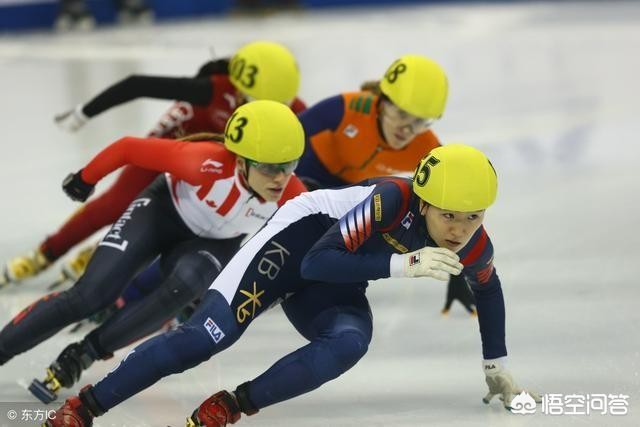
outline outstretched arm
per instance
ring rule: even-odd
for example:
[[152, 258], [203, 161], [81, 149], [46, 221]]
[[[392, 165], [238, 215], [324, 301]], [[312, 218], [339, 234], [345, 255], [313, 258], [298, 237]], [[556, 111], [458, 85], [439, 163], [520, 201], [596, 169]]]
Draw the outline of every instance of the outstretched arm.
[[54, 120], [59, 126], [69, 131], [76, 131], [81, 127], [91, 118], [113, 107], [141, 97], [160, 99], [185, 101], [197, 105], [206, 105], [212, 100], [214, 87], [209, 77], [187, 78], [163, 77], [154, 76], [132, 75], [120, 81], [109, 87], [85, 104], [81, 104], [70, 110], [56, 116]]

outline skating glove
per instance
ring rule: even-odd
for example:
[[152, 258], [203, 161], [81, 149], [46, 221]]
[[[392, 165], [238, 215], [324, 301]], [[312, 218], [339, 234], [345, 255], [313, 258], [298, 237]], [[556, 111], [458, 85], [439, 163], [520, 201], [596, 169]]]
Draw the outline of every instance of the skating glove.
[[[483, 368], [485, 375], [485, 380], [489, 390], [483, 399], [484, 404], [489, 404], [494, 396], [499, 395], [504, 405], [505, 409], [512, 410], [511, 404], [514, 397], [525, 390], [517, 386], [510, 372], [506, 369], [505, 365], [506, 357], [497, 359], [483, 360]], [[541, 403], [541, 398], [539, 394], [531, 391], [526, 391], [533, 399], [537, 403]]]
[[70, 173], [64, 180], [62, 184], [63, 191], [74, 201], [79, 201], [83, 202], [87, 200], [90, 195], [94, 192], [95, 186], [84, 181], [81, 175], [82, 169], [76, 173]]
[[84, 105], [80, 104], [73, 109], [54, 116], [54, 120], [57, 125], [62, 129], [69, 132], [75, 132], [87, 123], [89, 119], [82, 111]]
[[416, 251], [404, 254], [394, 254], [391, 256], [390, 267], [391, 277], [421, 277], [428, 276], [440, 280], [447, 280], [450, 274], [457, 275], [462, 271], [463, 266], [459, 261], [459, 257], [452, 251], [446, 248], [434, 247], [426, 247]]

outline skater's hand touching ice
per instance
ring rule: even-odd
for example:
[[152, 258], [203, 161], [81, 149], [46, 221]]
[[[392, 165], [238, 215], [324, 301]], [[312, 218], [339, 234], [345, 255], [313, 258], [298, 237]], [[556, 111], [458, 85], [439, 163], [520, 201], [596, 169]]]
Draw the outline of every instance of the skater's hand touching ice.
[[526, 391], [517, 386], [511, 374], [504, 365], [504, 358], [499, 359], [483, 360], [483, 368], [485, 375], [485, 380], [488, 386], [489, 391], [483, 399], [484, 404], [489, 404], [495, 395], [499, 395], [504, 405], [505, 409], [512, 410], [512, 402], [515, 396], [516, 396], [524, 391], [530, 395], [536, 403], [541, 403], [541, 398], [539, 394], [531, 391]]

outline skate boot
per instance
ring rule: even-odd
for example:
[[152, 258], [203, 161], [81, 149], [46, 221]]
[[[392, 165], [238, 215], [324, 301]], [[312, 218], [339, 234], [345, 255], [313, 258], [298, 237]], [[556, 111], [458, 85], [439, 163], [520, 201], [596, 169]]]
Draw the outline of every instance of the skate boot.
[[58, 391], [62, 388], [70, 388], [79, 380], [83, 370], [88, 369], [93, 363], [95, 359], [87, 347], [83, 342], [77, 342], [67, 346], [53, 363], [47, 369], [46, 378], [41, 381], [34, 379], [29, 387], [29, 391], [37, 398], [41, 401], [46, 404], [50, 403], [57, 398]]
[[48, 287], [49, 290], [53, 290], [66, 282], [75, 282], [83, 275], [90, 260], [96, 248], [95, 244], [82, 249], [72, 258], [65, 263], [57, 280]]
[[118, 20], [123, 24], [129, 24], [134, 23], [138, 24], [143, 23], [152, 23], [154, 16], [153, 12], [147, 4], [145, 0], [118, 0], [117, 4], [118, 10]]
[[10, 283], [19, 283], [29, 278], [34, 277], [47, 268], [52, 263], [39, 248], [22, 256], [18, 256], [9, 260], [4, 267], [3, 271], [0, 275], [0, 287], [4, 286]]
[[41, 427], [89, 427], [93, 425], [93, 418], [101, 415], [105, 412], [100, 409], [91, 392], [91, 385], [83, 387], [78, 396], [74, 396], [67, 399], [63, 405], [55, 411], [55, 416], [45, 422]]
[[452, 303], [456, 300], [458, 300], [472, 317], [477, 317], [477, 313], [474, 296], [464, 277], [456, 276], [451, 276], [448, 283], [447, 293], [445, 305], [441, 312], [442, 316], [448, 316]]
[[60, 0], [59, 11], [54, 25], [57, 30], [62, 31], [66, 31], [75, 29], [80, 30], [91, 30], [95, 25], [95, 20], [91, 14], [84, 0]]
[[240, 419], [241, 413], [238, 403], [232, 394], [223, 390], [213, 395], [206, 400], [195, 410], [191, 416], [187, 418], [186, 427], [224, 427], [230, 424], [234, 424]]

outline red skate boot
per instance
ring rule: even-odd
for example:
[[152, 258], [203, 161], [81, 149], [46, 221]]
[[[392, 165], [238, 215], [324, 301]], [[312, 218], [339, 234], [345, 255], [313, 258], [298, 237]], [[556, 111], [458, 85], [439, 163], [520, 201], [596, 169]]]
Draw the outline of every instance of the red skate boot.
[[93, 417], [89, 411], [84, 406], [79, 397], [74, 396], [67, 399], [63, 405], [55, 412], [55, 417], [46, 421], [41, 427], [88, 427], [93, 425]]
[[187, 420], [186, 427], [224, 427], [230, 424], [234, 424], [239, 420], [241, 415], [240, 408], [234, 396], [230, 393], [223, 390], [211, 396], [200, 405]]

